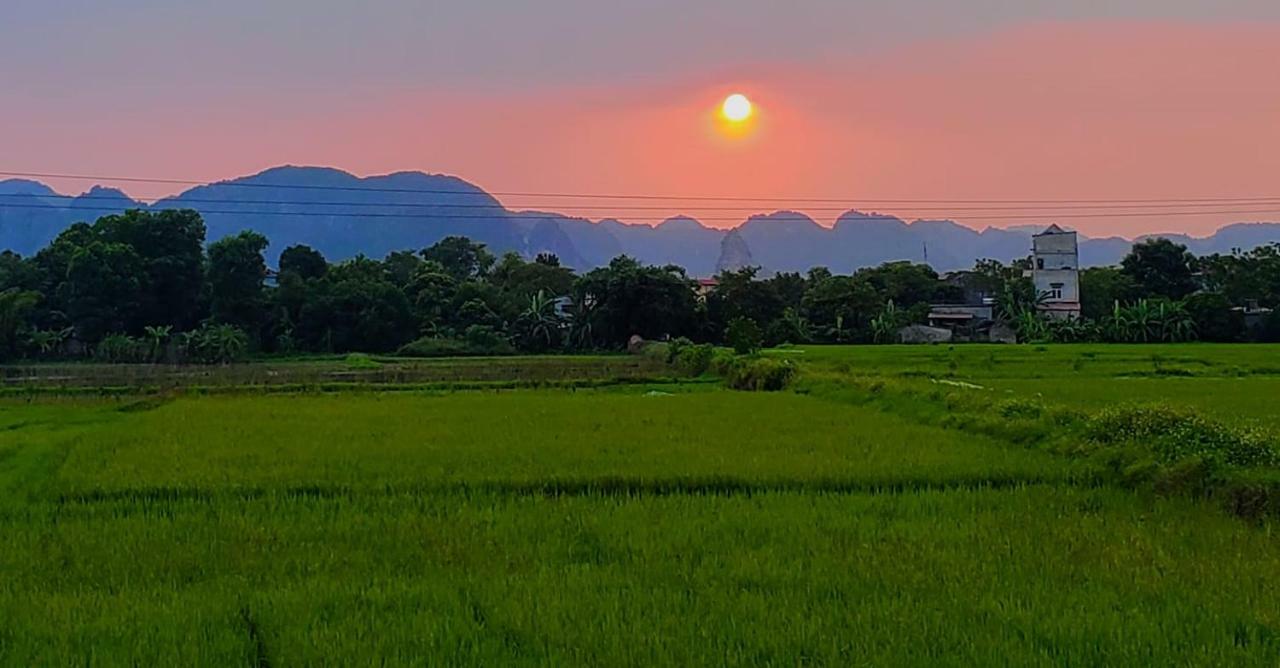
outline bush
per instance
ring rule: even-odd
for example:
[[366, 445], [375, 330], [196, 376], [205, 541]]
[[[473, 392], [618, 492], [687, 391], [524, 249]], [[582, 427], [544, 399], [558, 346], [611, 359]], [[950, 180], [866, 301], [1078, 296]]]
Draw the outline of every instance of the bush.
[[1043, 405], [1036, 401], [1026, 399], [1014, 398], [997, 402], [996, 409], [1000, 416], [1007, 419], [1039, 419], [1044, 409]]
[[143, 341], [121, 334], [112, 334], [105, 337], [94, 349], [94, 357], [99, 361], [111, 363], [137, 363], [149, 361], [149, 346]]
[[665, 351], [666, 362], [669, 364], [676, 364], [683, 350], [695, 344], [687, 337], [679, 337], [672, 340], [666, 344]]
[[396, 353], [401, 356], [412, 357], [442, 357], [465, 356], [472, 354], [466, 343], [458, 339], [439, 337], [424, 337], [404, 345]]
[[684, 374], [690, 376], [700, 376], [707, 372], [711, 365], [715, 351], [714, 346], [708, 344], [684, 346], [680, 349], [676, 359], [676, 367]]
[[344, 362], [349, 369], [374, 369], [379, 368], [383, 365], [372, 359], [369, 355], [362, 353], [350, 353], [345, 357]]
[[729, 322], [725, 335], [725, 339], [728, 344], [738, 355], [746, 355], [756, 352], [761, 348], [763, 337], [759, 326], [752, 318], [738, 317]]
[[1250, 519], [1259, 520], [1267, 516], [1280, 516], [1280, 473], [1272, 470], [1263, 472], [1255, 471], [1234, 475], [1225, 481], [1221, 489], [1214, 491], [1214, 495], [1222, 500], [1229, 511], [1238, 516]]
[[1219, 464], [1234, 467], [1274, 466], [1280, 463], [1280, 451], [1271, 436], [1254, 429], [1234, 428], [1209, 420], [1192, 411], [1159, 406], [1149, 407], [1128, 406], [1106, 410], [1091, 419], [1088, 426], [1088, 435], [1096, 443], [1108, 445], [1136, 445], [1151, 452], [1163, 463], [1171, 463], [1194, 457], [1201, 458], [1208, 466]]
[[232, 325], [223, 324], [221, 325], [206, 325], [195, 331], [187, 333], [184, 337], [186, 352], [189, 359], [208, 364], [227, 364], [243, 360], [247, 356], [249, 347], [249, 337], [244, 331]]
[[714, 349], [710, 364], [710, 370], [717, 375], [723, 377], [727, 377], [737, 362], [737, 358], [731, 351], [723, 349]]
[[475, 325], [467, 329], [462, 339], [443, 337], [423, 337], [401, 347], [396, 354], [407, 357], [455, 357], [478, 356], [499, 356], [512, 355], [517, 352], [510, 343], [500, 336], [491, 327]]
[[796, 369], [790, 361], [767, 358], [738, 358], [730, 367], [724, 381], [733, 389], [749, 391], [779, 391], [785, 389], [795, 376]]

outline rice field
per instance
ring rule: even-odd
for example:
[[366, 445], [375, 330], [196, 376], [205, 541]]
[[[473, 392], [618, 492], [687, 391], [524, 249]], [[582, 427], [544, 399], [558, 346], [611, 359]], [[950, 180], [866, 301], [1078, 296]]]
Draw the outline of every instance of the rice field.
[[[1280, 660], [1280, 546], [1272, 521], [1245, 522], [1200, 499], [1162, 496], [1110, 485], [1079, 460], [991, 436], [924, 422], [905, 412], [833, 400], [816, 392], [742, 393], [704, 383], [546, 389], [8, 398], [0, 401], [0, 659], [2, 665], [834, 665], [1276, 665]], [[1087, 408], [1108, 392], [1180, 397], [1216, 414], [1269, 419], [1262, 399], [1196, 399], [1195, 383], [1217, 383], [1205, 394], [1246, 397], [1266, 390], [1268, 362], [1256, 346], [1162, 351], [1177, 366], [1199, 353], [1204, 375], [1144, 375], [1155, 347], [1124, 351], [1108, 346], [1085, 350], [1014, 348], [828, 348], [783, 350], [817, 373], [884, 377], [926, 385], [940, 379], [1017, 392], [1045, 381], [1096, 390], [1052, 399]], [[1091, 377], [1071, 367], [1086, 352], [1096, 353]]]

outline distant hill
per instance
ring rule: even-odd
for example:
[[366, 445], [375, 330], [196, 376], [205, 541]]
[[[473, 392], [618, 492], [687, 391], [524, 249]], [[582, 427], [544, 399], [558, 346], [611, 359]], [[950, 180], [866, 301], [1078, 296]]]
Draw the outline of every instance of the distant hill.
[[[149, 206], [116, 189], [98, 187], [70, 198], [37, 181], [18, 179], [0, 181], [0, 247], [28, 255], [41, 248], [72, 223], [131, 208], [193, 208], [204, 214], [211, 241], [250, 228], [270, 238], [269, 262], [286, 246], [303, 242], [335, 261], [361, 254], [379, 258], [392, 251], [423, 248], [448, 235], [463, 235], [484, 243], [497, 253], [515, 251], [530, 257], [541, 252], [555, 253], [565, 265], [581, 270], [603, 265], [623, 253], [647, 263], [681, 265], [694, 277], [714, 274], [726, 232], [681, 215], [654, 226], [609, 219], [594, 221], [547, 211], [510, 211], [480, 187], [454, 176], [409, 172], [363, 178], [332, 168], [283, 166], [246, 177], [199, 186]], [[856, 211], [845, 212], [830, 229], [797, 212], [781, 211], [753, 215], [737, 228], [744, 248], [749, 248], [752, 261], [771, 271], [804, 271], [820, 265], [842, 273], [892, 260], [927, 261], [939, 272], [966, 268], [982, 257], [1008, 261], [1028, 255], [1031, 235], [1041, 226], [973, 229], [948, 220], [905, 221], [894, 216]], [[1280, 242], [1280, 223], [1242, 223], [1225, 226], [1206, 238], [1163, 233], [1201, 255]], [[1128, 252], [1132, 242], [1118, 237], [1092, 239], [1081, 236], [1081, 261], [1085, 266], [1115, 264]]]

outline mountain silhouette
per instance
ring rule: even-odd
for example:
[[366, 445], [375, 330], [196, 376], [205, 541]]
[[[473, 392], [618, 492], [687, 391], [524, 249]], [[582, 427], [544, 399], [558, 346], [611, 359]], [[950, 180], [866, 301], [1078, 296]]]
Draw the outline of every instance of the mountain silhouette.
[[[260, 232], [270, 239], [269, 264], [287, 245], [308, 244], [334, 261], [361, 254], [379, 258], [394, 250], [421, 249], [449, 235], [461, 235], [486, 244], [496, 253], [514, 251], [530, 257], [543, 252], [556, 254], [563, 264], [582, 271], [605, 264], [622, 253], [647, 263], [682, 265], [691, 276], [702, 277], [715, 273], [727, 231], [706, 226], [693, 217], [675, 216], [655, 226], [610, 219], [594, 221], [547, 211], [513, 211], [477, 185], [454, 176], [409, 171], [363, 178], [334, 168], [282, 166], [250, 176], [198, 186], [150, 205], [134, 200], [121, 190], [97, 186], [77, 196], [62, 195], [41, 182], [24, 179], [0, 180], [0, 247], [29, 256], [71, 224], [130, 209], [191, 208], [201, 212], [207, 224], [209, 242], [246, 229]], [[829, 229], [798, 211], [778, 211], [750, 216], [736, 230], [753, 263], [769, 271], [804, 271], [819, 265], [841, 273], [894, 260], [926, 261], [938, 271], [964, 270], [983, 257], [1008, 262], [1028, 255], [1031, 235], [1044, 226], [1033, 225], [977, 230], [949, 220], [906, 221], [890, 215], [852, 210], [841, 215]], [[1239, 223], [1225, 226], [1206, 238], [1175, 234], [1147, 235], [1171, 238], [1200, 256], [1280, 242], [1280, 223]], [[1134, 242], [1118, 237], [1080, 238], [1081, 263], [1087, 266], [1117, 264]]]

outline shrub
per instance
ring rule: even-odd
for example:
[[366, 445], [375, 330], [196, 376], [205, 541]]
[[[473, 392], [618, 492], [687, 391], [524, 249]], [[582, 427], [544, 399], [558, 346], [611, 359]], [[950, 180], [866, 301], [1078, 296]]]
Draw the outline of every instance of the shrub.
[[749, 391], [779, 391], [785, 389], [795, 376], [796, 368], [790, 361], [767, 358], [738, 358], [731, 366], [725, 377], [726, 383], [733, 389]]
[[344, 361], [347, 367], [351, 369], [374, 369], [382, 366], [366, 354], [362, 353], [350, 353], [345, 357]]
[[1045, 408], [1039, 402], [1031, 400], [1018, 398], [1002, 400], [997, 405], [997, 410], [1000, 416], [1007, 419], [1038, 419]]
[[149, 347], [145, 342], [122, 334], [112, 334], [105, 337], [94, 349], [94, 358], [100, 361], [112, 363], [136, 363], [148, 361], [149, 353]]
[[738, 355], [746, 355], [756, 352], [761, 348], [763, 337], [760, 327], [753, 319], [742, 317], [731, 320], [725, 332], [725, 339], [728, 344]]
[[404, 345], [396, 353], [401, 356], [412, 357], [441, 357], [464, 356], [471, 354], [466, 343], [458, 339], [439, 337], [424, 337]]
[[412, 357], [454, 357], [477, 356], [497, 356], [512, 355], [516, 352], [513, 346], [489, 327], [476, 325], [468, 328], [462, 339], [443, 337], [424, 337], [404, 345], [396, 353], [401, 356]]
[[723, 349], [714, 349], [710, 364], [710, 370], [717, 375], [723, 377], [727, 377], [737, 362], [737, 358], [731, 351]]
[[1257, 520], [1267, 516], [1280, 516], [1280, 473], [1273, 470], [1262, 472], [1257, 471], [1234, 475], [1223, 484], [1222, 488], [1214, 492], [1215, 496], [1221, 499], [1229, 511], [1238, 516]]
[[248, 355], [249, 337], [245, 332], [237, 327], [225, 324], [212, 326], [208, 324], [195, 331], [188, 333], [184, 336], [186, 352], [190, 359], [207, 364], [226, 364], [242, 360]]
[[682, 346], [676, 359], [676, 366], [683, 373], [689, 376], [700, 376], [707, 372], [711, 366], [715, 350], [713, 346], [708, 344]]
[[1170, 463], [1197, 456], [1210, 465], [1219, 464], [1236, 467], [1268, 466], [1280, 464], [1280, 451], [1271, 436], [1255, 429], [1233, 428], [1207, 419], [1192, 411], [1159, 406], [1143, 407], [1128, 406], [1105, 410], [1090, 420], [1087, 435], [1099, 444], [1136, 444], [1150, 451], [1162, 462]]
[[464, 331], [464, 339], [467, 345], [474, 350], [481, 351], [476, 354], [493, 354], [498, 355], [513, 354], [515, 351], [511, 344], [499, 333], [493, 327], [482, 325], [472, 325]]
[[685, 337], [679, 337], [667, 343], [665, 349], [666, 362], [669, 364], [676, 364], [682, 352], [686, 348], [694, 345], [692, 341]]

